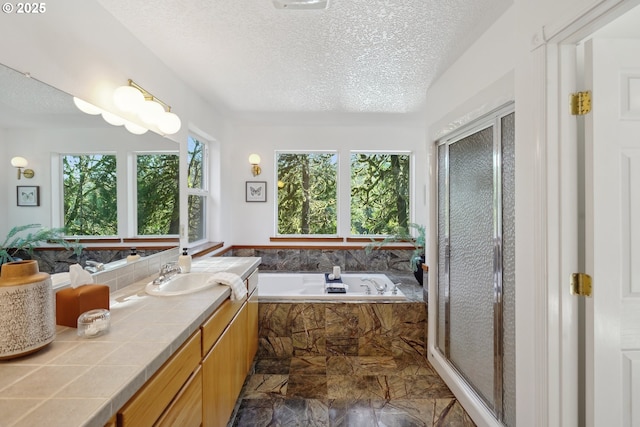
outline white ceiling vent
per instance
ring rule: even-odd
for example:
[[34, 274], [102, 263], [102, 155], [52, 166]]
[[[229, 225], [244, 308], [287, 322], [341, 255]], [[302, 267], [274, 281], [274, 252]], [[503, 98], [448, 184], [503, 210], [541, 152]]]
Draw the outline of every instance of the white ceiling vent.
[[273, 0], [274, 6], [278, 9], [326, 9], [328, 6], [329, 0]]

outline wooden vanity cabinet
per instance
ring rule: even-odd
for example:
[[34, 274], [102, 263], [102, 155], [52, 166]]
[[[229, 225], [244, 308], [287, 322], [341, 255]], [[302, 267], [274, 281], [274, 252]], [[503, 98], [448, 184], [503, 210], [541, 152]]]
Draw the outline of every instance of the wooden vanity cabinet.
[[226, 426], [232, 414], [239, 395], [258, 348], [258, 294], [257, 290], [258, 275], [256, 270], [245, 280], [249, 293], [248, 297], [239, 301], [225, 300], [201, 326], [117, 414], [117, 427], [171, 426], [190, 427]]
[[191, 383], [190, 377], [197, 376], [201, 359], [201, 331], [197, 330], [173, 355], [117, 414], [117, 423], [119, 427], [136, 427], [153, 426], [180, 396]]
[[[232, 414], [237, 400], [258, 348], [258, 295], [256, 291], [258, 279], [257, 269], [246, 280], [249, 296], [242, 303], [241, 307], [236, 311], [230, 301], [226, 301], [227, 305], [218, 315], [219, 309], [203, 326], [203, 343], [213, 343], [210, 347], [203, 345], [204, 358], [202, 363], [203, 369], [203, 427], [226, 427]], [[215, 322], [228, 317], [231, 312], [235, 315], [225, 330], [221, 331], [220, 325], [215, 326]]]

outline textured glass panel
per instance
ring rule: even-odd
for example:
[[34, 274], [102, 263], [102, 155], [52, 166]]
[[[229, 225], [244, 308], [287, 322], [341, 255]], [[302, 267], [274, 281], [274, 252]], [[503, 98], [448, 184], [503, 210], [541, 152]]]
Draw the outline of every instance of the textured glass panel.
[[503, 241], [503, 338], [504, 348], [503, 367], [504, 425], [511, 426], [516, 426], [515, 373], [515, 124], [514, 112], [502, 118], [501, 128], [502, 134], [502, 165]]
[[438, 327], [437, 344], [444, 355], [445, 353], [445, 300], [447, 281], [446, 283], [445, 266], [446, 226], [446, 150], [447, 146], [443, 144], [438, 147], [438, 306]]
[[450, 213], [450, 359], [490, 406], [494, 407], [494, 350], [493, 309], [494, 299], [493, 276], [493, 128], [487, 128], [449, 146]]

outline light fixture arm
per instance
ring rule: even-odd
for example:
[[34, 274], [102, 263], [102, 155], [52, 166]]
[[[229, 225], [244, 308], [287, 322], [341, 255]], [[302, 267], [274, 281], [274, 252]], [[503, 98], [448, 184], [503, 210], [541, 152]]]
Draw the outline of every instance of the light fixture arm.
[[156, 102], [163, 106], [165, 110], [165, 111], [170, 112], [171, 110], [171, 106], [167, 104], [136, 83], [131, 79], [128, 79], [128, 85], [137, 89], [141, 92], [146, 100], [151, 100]]

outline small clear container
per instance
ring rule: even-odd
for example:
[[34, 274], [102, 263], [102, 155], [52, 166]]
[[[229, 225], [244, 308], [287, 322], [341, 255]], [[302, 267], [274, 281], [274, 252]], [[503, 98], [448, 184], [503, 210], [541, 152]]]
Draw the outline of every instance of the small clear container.
[[78, 317], [77, 326], [77, 333], [80, 338], [92, 338], [100, 336], [108, 332], [110, 327], [110, 314], [109, 310], [103, 309], [95, 309], [83, 313]]

